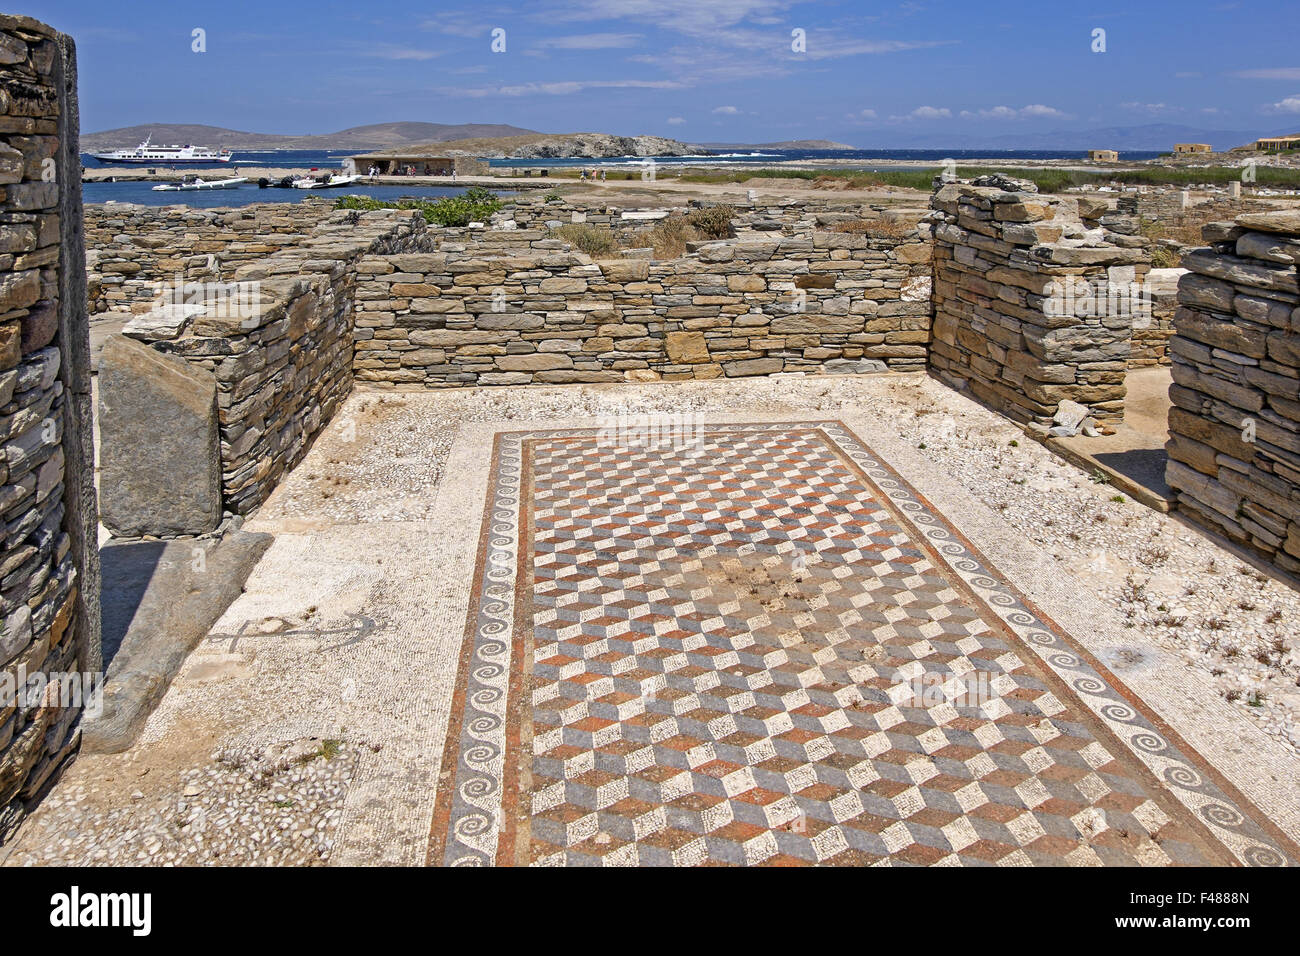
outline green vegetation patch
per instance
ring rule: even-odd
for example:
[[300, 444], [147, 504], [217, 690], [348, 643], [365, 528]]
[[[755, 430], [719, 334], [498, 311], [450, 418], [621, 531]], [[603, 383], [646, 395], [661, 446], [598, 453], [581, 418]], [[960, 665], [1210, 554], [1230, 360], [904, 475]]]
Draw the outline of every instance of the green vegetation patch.
[[[967, 179], [998, 173], [1034, 182], [1041, 192], [1053, 193], [1081, 185], [1133, 184], [1182, 186], [1219, 185], [1241, 180], [1242, 168], [1233, 166], [1176, 169], [1159, 167], [1114, 171], [1077, 170], [1057, 168], [1034, 169], [969, 166], [957, 168], [957, 177]], [[933, 178], [942, 172], [940, 167], [915, 170], [864, 171], [860, 170], [811, 170], [771, 168], [709, 173], [688, 173], [679, 177], [682, 182], [705, 183], [742, 183], [751, 179], [774, 178], [812, 181], [829, 188], [867, 189], [886, 186], [931, 191]], [[1271, 167], [1260, 165], [1255, 168], [1256, 185], [1300, 189], [1300, 169]]]
[[481, 187], [474, 187], [459, 195], [433, 200], [414, 198], [387, 201], [360, 195], [344, 196], [336, 202], [335, 208], [368, 211], [383, 209], [417, 209], [429, 223], [442, 226], [465, 226], [474, 221], [485, 221], [502, 207], [502, 202], [496, 195]]

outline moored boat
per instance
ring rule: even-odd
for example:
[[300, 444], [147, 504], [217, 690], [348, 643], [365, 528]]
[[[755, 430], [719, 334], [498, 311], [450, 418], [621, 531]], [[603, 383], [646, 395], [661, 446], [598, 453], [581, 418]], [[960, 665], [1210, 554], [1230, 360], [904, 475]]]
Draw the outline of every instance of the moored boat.
[[135, 164], [156, 164], [160, 165], [181, 164], [201, 164], [230, 163], [234, 155], [228, 148], [217, 149], [188, 145], [151, 145], [148, 137], [144, 142], [134, 149], [121, 149], [89, 154], [95, 158], [105, 162]]
[[195, 176], [186, 176], [178, 183], [164, 183], [152, 187], [153, 191], [191, 191], [233, 188], [248, 181], [246, 177], [235, 177], [222, 180], [205, 181]]
[[293, 180], [291, 185], [295, 188], [306, 189], [335, 188], [350, 185], [362, 179], [361, 175], [333, 175], [319, 178], [304, 177]]

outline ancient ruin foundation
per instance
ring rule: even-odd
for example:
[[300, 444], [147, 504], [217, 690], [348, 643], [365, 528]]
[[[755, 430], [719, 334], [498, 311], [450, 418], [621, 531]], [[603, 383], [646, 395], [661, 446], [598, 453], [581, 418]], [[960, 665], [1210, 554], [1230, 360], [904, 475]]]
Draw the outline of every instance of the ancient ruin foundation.
[[1123, 238], [1081, 219], [1078, 199], [1039, 195], [1031, 184], [990, 176], [988, 182], [946, 184], [935, 193], [932, 205], [943, 218], [935, 227], [934, 324], [929, 366], [947, 383], [969, 390], [991, 406], [1020, 421], [1050, 422], [1059, 402], [1067, 399], [1088, 405], [1097, 418], [1122, 419], [1125, 375], [1131, 348], [1134, 303], [1125, 290], [1139, 288], [1149, 266], [1148, 255], [1140, 242], [1129, 248], [1117, 243]]

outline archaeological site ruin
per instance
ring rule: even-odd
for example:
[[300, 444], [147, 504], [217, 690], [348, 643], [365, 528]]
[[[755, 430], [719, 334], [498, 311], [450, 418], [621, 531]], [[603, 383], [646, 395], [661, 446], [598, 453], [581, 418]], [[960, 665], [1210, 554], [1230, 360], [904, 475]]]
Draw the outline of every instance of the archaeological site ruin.
[[[483, 222], [439, 227], [414, 208], [353, 209], [329, 199], [210, 208], [81, 203], [75, 47], [70, 39], [29, 18], [0, 15], [0, 462], [5, 530], [0, 663], [11, 691], [38, 675], [104, 675], [107, 709], [61, 697], [57, 680], [0, 702], [0, 839], [13, 862], [259, 862], [238, 845], [241, 807], [207, 801], [221, 779], [260, 774], [286, 823], [258, 841], [273, 863], [691, 863], [1293, 865], [1300, 863], [1295, 625], [1300, 573], [1300, 207], [1238, 196], [1210, 200], [1201, 245], [1163, 266], [1142, 224], [1187, 212], [1184, 191], [1049, 193], [1016, 176], [936, 177], [930, 197], [893, 203], [824, 191], [727, 193], [514, 189]], [[174, 613], [207, 599], [188, 634], [166, 627], [155, 662], [133, 644], [146, 624], [109, 605], [166, 574], [177, 580]], [[655, 253], [656, 228], [712, 218], [672, 255]], [[141, 841], [131, 806], [156, 808], [170, 835]], [[137, 578], [110, 577], [116, 548], [150, 556]], [[149, 763], [190, 736], [204, 752], [173, 765]], [[92, 813], [77, 802], [108, 777], [126, 779]], [[610, 252], [582, 252], [583, 230], [610, 238]], [[1229, 684], [1255, 662], [1273, 684]], [[223, 557], [240, 534], [260, 541], [240, 559]]]

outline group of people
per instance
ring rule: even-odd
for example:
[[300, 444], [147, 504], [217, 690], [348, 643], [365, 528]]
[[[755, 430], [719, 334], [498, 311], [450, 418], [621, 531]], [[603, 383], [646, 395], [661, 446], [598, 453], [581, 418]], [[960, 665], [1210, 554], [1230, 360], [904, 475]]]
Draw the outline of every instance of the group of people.
[[[405, 166], [396, 166], [388, 175], [410, 176], [414, 176], [418, 174], [414, 165], [407, 165]], [[454, 182], [459, 178], [457, 172], [453, 166], [449, 171], [441, 172], [434, 170], [422, 172], [423, 175], [450, 175]], [[373, 164], [368, 167], [367, 174], [370, 178], [373, 178], [381, 173], [380, 169], [377, 165]]]
[[[606, 182], [606, 170], [592, 168], [590, 176], [590, 181], [594, 182], [598, 180], [602, 182]], [[588, 181], [588, 170], [584, 167], [581, 171], [581, 177], [582, 181]]]

